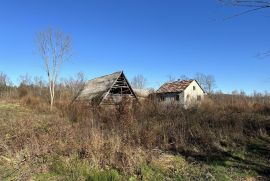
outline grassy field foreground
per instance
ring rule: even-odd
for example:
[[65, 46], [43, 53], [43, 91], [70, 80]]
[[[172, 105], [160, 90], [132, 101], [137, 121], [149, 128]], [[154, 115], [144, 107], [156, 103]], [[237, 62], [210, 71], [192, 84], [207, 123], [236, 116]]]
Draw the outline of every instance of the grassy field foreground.
[[[23, 106], [18, 103], [0, 102], [0, 180], [94, 180], [269, 180], [270, 172], [270, 139], [267, 132], [263, 131], [257, 137], [247, 132], [248, 138], [243, 141], [241, 138], [234, 137], [227, 139], [226, 135], [220, 138], [216, 138], [218, 141], [211, 141], [210, 136], [206, 139], [211, 142], [211, 145], [201, 140], [203, 137], [198, 137], [196, 143], [183, 141], [182, 146], [175, 144], [171, 141], [164, 143], [154, 139], [159, 136], [151, 135], [151, 131], [147, 131], [148, 134], [139, 132], [138, 123], [129, 123], [128, 127], [132, 130], [139, 133], [126, 134], [123, 130], [128, 128], [124, 127], [121, 134], [117, 131], [117, 127], [111, 127], [109, 132], [106, 126], [106, 120], [102, 125], [94, 126], [90, 119], [71, 122], [67, 116], [59, 111], [50, 112], [37, 110], [27, 106]], [[159, 133], [158, 124], [153, 124], [152, 130], [156, 130], [155, 134], [163, 135], [162, 138], [166, 137], [165, 132]], [[260, 114], [261, 119], [268, 120], [268, 115], [264, 115]], [[135, 135], [146, 135], [144, 140]], [[116, 119], [122, 119], [129, 120], [128, 116]], [[181, 142], [175, 135], [175, 142]], [[222, 135], [221, 129], [216, 134]], [[143, 142], [146, 140], [155, 140], [153, 141]], [[145, 130], [149, 125], [144, 125]], [[116, 124], [114, 121], [109, 124]], [[199, 134], [194, 131], [193, 134]], [[160, 119], [168, 119], [164, 117]], [[216, 135], [213, 135], [214, 140]]]

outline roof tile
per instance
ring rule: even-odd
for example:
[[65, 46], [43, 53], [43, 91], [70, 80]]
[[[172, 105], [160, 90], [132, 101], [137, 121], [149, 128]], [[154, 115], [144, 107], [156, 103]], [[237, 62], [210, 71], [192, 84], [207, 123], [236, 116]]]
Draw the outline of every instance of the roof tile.
[[162, 93], [177, 92], [181, 92], [187, 88], [193, 80], [180, 80], [182, 81], [177, 81], [163, 84], [157, 91], [157, 93]]

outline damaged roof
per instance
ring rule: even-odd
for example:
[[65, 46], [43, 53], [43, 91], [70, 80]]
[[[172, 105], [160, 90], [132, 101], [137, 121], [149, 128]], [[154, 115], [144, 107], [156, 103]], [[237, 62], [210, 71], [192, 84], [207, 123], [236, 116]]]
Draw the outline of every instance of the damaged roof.
[[191, 82], [195, 80], [180, 80], [182, 81], [178, 81], [166, 83], [161, 86], [157, 91], [157, 93], [162, 93], [177, 92], [181, 92], [185, 90], [191, 83]]
[[124, 71], [120, 71], [107, 75], [93, 79], [88, 81], [85, 86], [79, 94], [77, 98], [77, 99], [82, 100], [91, 100], [98, 97], [99, 98], [103, 97], [110, 89], [114, 83], [119, 77], [123, 72]]

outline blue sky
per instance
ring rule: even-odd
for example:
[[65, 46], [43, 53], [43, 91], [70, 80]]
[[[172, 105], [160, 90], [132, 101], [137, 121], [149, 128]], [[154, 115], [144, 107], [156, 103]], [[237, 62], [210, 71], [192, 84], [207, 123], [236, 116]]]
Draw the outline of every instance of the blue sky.
[[70, 0], [49, 0], [0, 0], [0, 70], [6, 73], [16, 83], [20, 75], [28, 73], [33, 76], [45, 76], [42, 61], [36, 50], [36, 46], [34, 40], [37, 33], [49, 27], [62, 30], [72, 36], [73, 44], [72, 58], [64, 64], [61, 73], [61, 77], [69, 77], [80, 71], [84, 72], [89, 79], [105, 74], [120, 70], [124, 70], [129, 79], [138, 74], [144, 75], [148, 80], [148, 86], [157, 88], [161, 84], [167, 80], [169, 75], [177, 77], [183, 74], [191, 77], [198, 72], [215, 75], [218, 90], [229, 92], [236, 89], [250, 93], [254, 90], [261, 91], [270, 90], [270, 57], [259, 59], [257, 55], [270, 49], [270, 23], [270, 9], [252, 13], [224, 21], [225, 18], [245, 9], [223, 6], [216, 0], [108, 0]]

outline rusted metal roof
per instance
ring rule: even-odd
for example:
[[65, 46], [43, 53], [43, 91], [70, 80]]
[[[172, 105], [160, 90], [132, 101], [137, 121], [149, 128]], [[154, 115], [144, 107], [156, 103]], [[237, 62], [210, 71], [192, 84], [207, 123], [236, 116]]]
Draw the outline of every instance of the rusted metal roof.
[[164, 93], [177, 92], [181, 92], [185, 90], [191, 83], [194, 80], [180, 80], [182, 81], [177, 81], [163, 84], [157, 91], [157, 93]]

